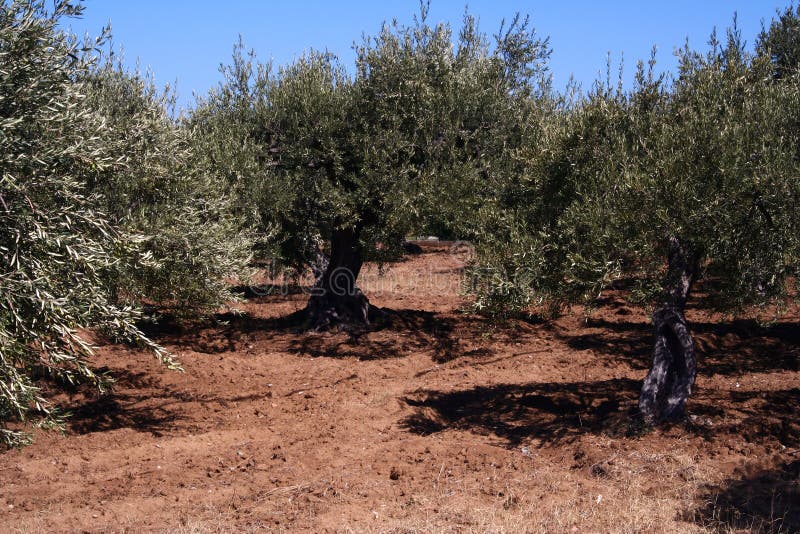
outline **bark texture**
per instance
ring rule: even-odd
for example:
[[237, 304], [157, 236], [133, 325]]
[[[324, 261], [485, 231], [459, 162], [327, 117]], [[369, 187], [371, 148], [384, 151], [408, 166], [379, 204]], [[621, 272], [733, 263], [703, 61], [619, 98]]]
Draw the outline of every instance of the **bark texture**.
[[325, 252], [321, 242], [316, 244], [314, 251], [314, 260], [309, 264], [315, 281], [315, 286], [319, 284], [329, 266], [330, 260], [328, 256]]
[[639, 408], [644, 420], [651, 424], [677, 419], [683, 416], [686, 402], [690, 395], [696, 376], [696, 363], [693, 339], [685, 318], [685, 308], [687, 300], [698, 271], [697, 263], [685, 246], [673, 237], [670, 241], [667, 278], [664, 285], [664, 295], [662, 303], [653, 313], [655, 336], [652, 367], [644, 381], [639, 402]]
[[369, 301], [357, 286], [356, 282], [363, 263], [363, 256], [359, 242], [359, 232], [354, 229], [341, 229], [333, 232], [331, 243], [331, 253], [323, 272], [317, 279], [306, 309], [310, 328], [320, 330], [336, 325], [351, 326], [363, 326], [369, 324]]

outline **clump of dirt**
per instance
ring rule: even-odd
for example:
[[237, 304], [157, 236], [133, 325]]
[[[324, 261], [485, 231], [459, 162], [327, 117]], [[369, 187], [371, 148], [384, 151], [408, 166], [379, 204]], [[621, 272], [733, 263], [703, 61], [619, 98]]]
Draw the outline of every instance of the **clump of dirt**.
[[383, 267], [368, 266], [361, 284], [370, 301], [386, 310], [386, 319], [367, 332], [299, 333], [286, 318], [305, 307], [304, 292], [251, 292], [241, 314], [191, 329], [163, 329], [154, 335], [181, 358], [185, 373], [165, 371], [146, 353], [108, 344], [98, 351], [96, 366], [107, 366], [119, 382], [106, 398], [77, 390], [58, 399], [73, 414], [66, 435], [38, 431], [34, 446], [0, 455], [0, 517], [5, 531], [168, 531], [202, 532], [259, 530], [438, 532], [556, 531], [561, 532], [741, 530], [798, 531], [800, 414], [800, 327], [796, 313], [769, 328], [747, 319], [727, 323], [695, 306], [688, 314], [697, 335], [700, 372], [686, 422], [656, 430], [643, 429], [634, 418], [639, 386], [649, 364], [651, 332], [647, 317], [611, 290], [603, 306], [586, 320], [579, 312], [550, 323], [512, 322], [499, 326], [461, 311], [466, 302], [458, 294], [464, 259], [447, 244], [422, 244], [422, 253]]

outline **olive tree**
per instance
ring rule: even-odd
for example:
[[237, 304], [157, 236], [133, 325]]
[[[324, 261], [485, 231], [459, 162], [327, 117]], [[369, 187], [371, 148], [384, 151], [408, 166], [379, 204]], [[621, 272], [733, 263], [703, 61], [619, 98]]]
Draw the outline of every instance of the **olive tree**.
[[[284, 257], [299, 263], [311, 261], [322, 241], [329, 257], [317, 280], [307, 307], [309, 327], [322, 328], [338, 323], [368, 324], [370, 303], [357, 287], [358, 274], [367, 259], [383, 260], [399, 253], [405, 235], [433, 213], [448, 225], [462, 224], [470, 218], [454, 216], [461, 210], [478, 211], [482, 195], [490, 196], [494, 180], [514, 166], [513, 154], [524, 135], [529, 99], [546, 85], [545, 64], [548, 53], [546, 42], [536, 37], [525, 20], [517, 18], [497, 36], [493, 47], [469, 15], [455, 42], [449, 25], [428, 25], [425, 5], [413, 25], [385, 24], [378, 36], [356, 44], [356, 70], [352, 76], [330, 54], [312, 52], [274, 73], [269, 66], [257, 66], [238, 49], [232, 66], [223, 71], [227, 79], [199, 105], [190, 122], [209, 134], [210, 159], [221, 160], [221, 131], [239, 135], [232, 143], [244, 147], [231, 158], [247, 160], [238, 172], [227, 168], [233, 183], [252, 184], [241, 193], [261, 200], [259, 225], [274, 230]], [[258, 191], [279, 189], [280, 195], [268, 199]]]
[[[655, 334], [652, 367], [644, 382], [638, 407], [645, 419], [653, 424], [681, 416], [696, 376], [695, 349], [684, 311], [691, 293], [703, 279], [711, 307], [733, 313], [748, 307], [782, 302], [790, 295], [790, 283], [797, 274], [800, 201], [800, 143], [800, 87], [796, 74], [773, 81], [769, 57], [747, 55], [735, 27], [722, 45], [713, 36], [709, 52], [680, 51], [680, 68], [672, 82], [640, 65], [636, 87], [629, 93], [600, 84], [574, 108], [550, 146], [538, 154], [540, 176], [530, 181], [540, 200], [527, 207], [518, 205], [507, 226], [517, 229], [511, 272], [492, 271], [498, 282], [525, 296], [511, 303], [548, 305], [555, 310], [571, 302], [592, 303], [612, 280], [624, 277], [634, 280], [632, 301], [651, 308]], [[539, 229], [533, 232], [529, 220], [540, 221]], [[484, 262], [492, 265], [491, 255]]]
[[115, 225], [128, 234], [129, 247], [108, 274], [108, 281], [116, 302], [134, 305], [146, 304], [172, 310], [182, 315], [214, 311], [234, 298], [229, 289], [232, 280], [247, 280], [250, 239], [237, 221], [235, 211], [223, 180], [204, 166], [194, 146], [193, 132], [172, 116], [174, 93], [167, 88], [161, 90], [156, 87], [152, 75], [126, 71], [112, 54], [80, 80], [85, 97], [84, 104], [104, 125], [103, 142], [116, 157], [114, 161], [87, 181], [87, 191], [96, 194], [103, 209]]
[[89, 327], [148, 347], [171, 362], [162, 349], [149, 340], [134, 326], [139, 314], [133, 307], [117, 304], [107, 284], [108, 273], [114, 269], [121, 251], [130, 246], [125, 236], [102, 208], [102, 200], [86, 186], [114, 166], [118, 156], [103, 139], [108, 128], [102, 119], [84, 105], [85, 94], [79, 79], [91, 72], [100, 40], [82, 44], [59, 29], [59, 22], [82, 11], [67, 1], [58, 1], [50, 12], [43, 1], [16, 0], [0, 4], [0, 175], [0, 441], [7, 445], [19, 445], [28, 439], [19, 422], [28, 421], [43, 425], [57, 424], [58, 418], [36, 385], [35, 378], [48, 378], [60, 384], [90, 383], [102, 388], [107, 380], [90, 367], [91, 343], [80, 331]]

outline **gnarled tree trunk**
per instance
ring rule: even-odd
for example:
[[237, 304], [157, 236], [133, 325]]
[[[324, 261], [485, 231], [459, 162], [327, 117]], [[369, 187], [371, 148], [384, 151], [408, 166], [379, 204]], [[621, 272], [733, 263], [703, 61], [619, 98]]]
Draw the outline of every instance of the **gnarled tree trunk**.
[[691, 393], [696, 375], [696, 363], [693, 340], [684, 315], [686, 303], [698, 270], [697, 262], [680, 241], [673, 237], [670, 241], [667, 278], [665, 282], [663, 301], [653, 314], [655, 337], [652, 366], [643, 384], [639, 402], [639, 409], [646, 422], [653, 424], [680, 418], [683, 414], [686, 402]]
[[333, 232], [331, 240], [331, 253], [326, 268], [315, 284], [306, 309], [308, 315], [309, 325], [312, 329], [324, 329], [338, 324], [346, 326], [368, 325], [369, 302], [357, 286], [356, 281], [363, 263], [363, 257], [359, 240], [359, 231], [355, 229], [338, 229]]

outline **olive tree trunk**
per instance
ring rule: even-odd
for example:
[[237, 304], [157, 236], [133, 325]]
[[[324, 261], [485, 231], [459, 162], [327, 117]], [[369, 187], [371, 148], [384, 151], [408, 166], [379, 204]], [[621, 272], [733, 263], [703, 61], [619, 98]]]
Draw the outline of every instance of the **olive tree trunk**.
[[696, 375], [696, 362], [693, 340], [685, 316], [685, 306], [698, 270], [697, 263], [682, 243], [674, 238], [670, 240], [667, 278], [665, 282], [663, 301], [653, 314], [655, 337], [652, 366], [643, 384], [639, 402], [639, 409], [645, 421], [652, 424], [678, 419], [683, 415], [686, 402], [691, 393]]
[[357, 286], [356, 282], [363, 263], [363, 257], [357, 229], [340, 229], [333, 232], [331, 239], [331, 253], [326, 267], [315, 283], [306, 309], [310, 328], [320, 330], [336, 325], [353, 326], [368, 325], [369, 301]]

